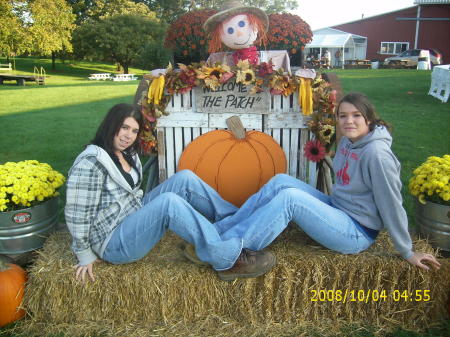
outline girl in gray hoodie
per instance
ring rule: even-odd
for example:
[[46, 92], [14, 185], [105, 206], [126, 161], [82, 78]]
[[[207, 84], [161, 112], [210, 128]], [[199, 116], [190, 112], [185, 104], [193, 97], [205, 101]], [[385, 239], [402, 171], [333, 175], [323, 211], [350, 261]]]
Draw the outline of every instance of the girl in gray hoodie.
[[300, 180], [285, 174], [279, 174], [274, 177], [255, 194], [249, 198], [235, 214], [215, 223], [224, 240], [234, 237], [243, 237], [244, 247], [256, 250], [263, 249], [278, 236], [292, 219], [302, 230], [317, 242], [330, 249], [346, 254], [353, 254], [363, 251], [372, 245], [381, 229], [388, 231], [396, 249], [408, 262], [426, 270], [430, 269], [424, 262], [438, 269], [440, 265], [433, 255], [414, 251], [409, 233], [406, 213], [402, 205], [400, 171], [400, 164], [390, 148], [392, 140], [386, 123], [377, 117], [373, 106], [364, 94], [350, 93], [343, 98], [337, 108], [337, 126], [342, 136], [337, 149], [333, 164], [336, 177], [331, 196], [326, 195]]

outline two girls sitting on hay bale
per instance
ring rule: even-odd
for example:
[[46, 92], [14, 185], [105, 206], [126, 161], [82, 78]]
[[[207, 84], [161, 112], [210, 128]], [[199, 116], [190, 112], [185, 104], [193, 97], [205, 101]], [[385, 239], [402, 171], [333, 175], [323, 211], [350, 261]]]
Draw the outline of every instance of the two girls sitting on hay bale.
[[345, 254], [356, 254], [372, 246], [380, 229], [387, 228], [396, 250], [410, 263], [428, 271], [427, 263], [439, 270], [440, 264], [433, 255], [413, 251], [405, 210], [402, 206], [400, 174], [400, 165], [390, 148], [392, 140], [385, 122], [377, 118], [373, 106], [363, 94], [351, 93], [343, 98], [337, 108], [337, 125], [342, 135], [333, 163], [336, 179], [331, 196], [326, 195], [301, 181], [284, 174], [279, 174], [274, 177], [239, 208], [222, 199], [218, 193], [189, 170], [184, 170], [177, 173], [145, 195], [139, 188], [142, 178], [142, 168], [137, 152], [138, 148], [137, 135], [141, 129], [142, 117], [136, 108], [127, 104], [118, 104], [110, 109], [90, 144], [76, 159], [69, 173], [67, 188], [66, 220], [73, 239], [72, 247], [78, 259], [75, 275], [77, 279], [84, 281], [87, 274], [94, 281], [93, 264], [98, 258], [117, 265], [133, 262], [144, 257], [169, 229], [196, 247], [194, 251], [186, 250], [186, 254], [193, 262], [198, 258], [212, 266], [222, 280], [229, 281], [236, 278], [257, 277], [269, 271], [277, 261], [272, 253], [263, 251], [293, 220], [308, 236], [329, 249]]

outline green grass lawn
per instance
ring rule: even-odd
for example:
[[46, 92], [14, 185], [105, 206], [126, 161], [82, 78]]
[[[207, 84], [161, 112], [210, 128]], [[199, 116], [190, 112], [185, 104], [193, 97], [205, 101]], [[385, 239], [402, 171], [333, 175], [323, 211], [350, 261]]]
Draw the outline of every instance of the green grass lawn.
[[[24, 86], [18, 86], [12, 81], [0, 86], [0, 164], [10, 161], [33, 159], [48, 163], [57, 170], [66, 175], [75, 157], [92, 138], [100, 121], [111, 106], [121, 102], [132, 103], [138, 81], [122, 82], [104, 81], [91, 81], [87, 78], [90, 73], [105, 72], [116, 73], [115, 66], [98, 63], [78, 62], [57, 63], [56, 71], [51, 71], [51, 61], [47, 59], [19, 58], [15, 61], [18, 74], [32, 74], [34, 66], [45, 68], [48, 76], [45, 87], [29, 82]], [[431, 71], [381, 69], [369, 70], [336, 70], [345, 92], [358, 91], [367, 94], [374, 104], [382, 118], [393, 124], [393, 148], [402, 165], [403, 194], [408, 215], [413, 227], [413, 200], [407, 191], [407, 183], [414, 169], [432, 155], [440, 156], [450, 153], [450, 110], [449, 105], [427, 95], [430, 83]], [[444, 336], [445, 332], [438, 331], [450, 329], [448, 324], [431, 334], [416, 334], [400, 330], [391, 336], [413, 337], [424, 336]], [[137, 69], [130, 69], [130, 73], [141, 75], [147, 72]], [[372, 336], [372, 332], [356, 333], [352, 336]], [[6, 63], [1, 58], [0, 63]]]

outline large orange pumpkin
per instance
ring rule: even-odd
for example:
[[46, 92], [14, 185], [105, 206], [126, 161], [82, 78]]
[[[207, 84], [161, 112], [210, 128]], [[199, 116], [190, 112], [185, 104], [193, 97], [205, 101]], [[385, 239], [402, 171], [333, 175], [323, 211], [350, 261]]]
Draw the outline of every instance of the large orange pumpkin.
[[26, 280], [26, 273], [24, 269], [14, 264], [5, 263], [0, 260], [0, 328], [19, 319], [25, 315], [25, 311], [22, 309], [18, 309], [21, 305], [24, 293], [24, 289]]
[[253, 194], [259, 190], [271, 177], [278, 173], [285, 173], [287, 166], [285, 154], [282, 149], [272, 137], [259, 131], [251, 131], [245, 132], [239, 118], [235, 116], [226, 121], [230, 130], [219, 130], [211, 131], [197, 138], [186, 147], [179, 160], [178, 170], [190, 169], [217, 191], [226, 200], [239, 207]]

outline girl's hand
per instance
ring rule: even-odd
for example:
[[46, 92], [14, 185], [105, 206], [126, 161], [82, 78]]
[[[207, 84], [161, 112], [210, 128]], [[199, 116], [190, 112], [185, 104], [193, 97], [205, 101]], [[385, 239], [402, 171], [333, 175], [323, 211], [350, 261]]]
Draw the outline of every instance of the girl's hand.
[[75, 276], [75, 277], [77, 281], [82, 281], [84, 284], [86, 277], [86, 272], [89, 276], [90, 278], [94, 283], [95, 279], [93, 272], [93, 264], [98, 261], [98, 259], [92, 263], [82, 266], [78, 264], [72, 267], [75, 269], [76, 269]]
[[406, 260], [413, 265], [415, 265], [422, 269], [429, 271], [431, 269], [427, 265], [422, 262], [428, 262], [434, 269], [439, 270], [441, 265], [436, 259], [433, 255], [425, 253], [419, 252], [414, 252], [414, 255], [407, 259]]

